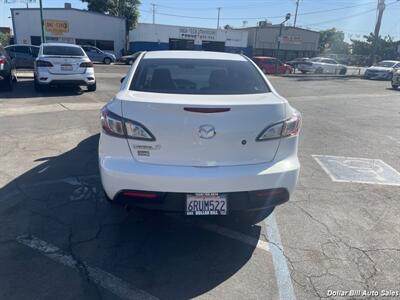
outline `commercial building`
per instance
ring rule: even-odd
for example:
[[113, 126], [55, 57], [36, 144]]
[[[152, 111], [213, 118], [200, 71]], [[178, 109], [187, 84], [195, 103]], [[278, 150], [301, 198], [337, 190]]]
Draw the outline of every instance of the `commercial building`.
[[[268, 56], [277, 57], [283, 61], [287, 61], [299, 57], [312, 57], [318, 55], [318, 48], [320, 33], [315, 31], [294, 27], [290, 27], [282, 26], [281, 34], [279, 34], [281, 25], [263, 24], [263, 26], [252, 27], [239, 29], [248, 32], [248, 47], [252, 49], [252, 56]], [[278, 54], [278, 40], [280, 40], [280, 49]]]
[[[123, 18], [82, 10], [72, 8], [67, 2], [64, 8], [45, 8], [43, 12], [45, 36], [47, 42], [62, 42], [83, 45], [92, 45], [99, 48], [119, 55], [125, 46], [126, 33], [125, 19]], [[26, 44], [41, 45], [41, 31], [40, 10], [36, 8], [12, 8], [11, 12], [14, 36], [14, 43], [19, 44]]]
[[6, 34], [9, 35], [11, 34], [11, 29], [8, 27], [0, 27], [0, 33]]
[[133, 52], [140, 51], [167, 50], [199, 50], [227, 52], [242, 53], [248, 55], [250, 54], [250, 49], [247, 44], [248, 33], [245, 31], [218, 29], [202, 28], [153, 24], [139, 23], [135, 29], [130, 31], [129, 36], [129, 50]]

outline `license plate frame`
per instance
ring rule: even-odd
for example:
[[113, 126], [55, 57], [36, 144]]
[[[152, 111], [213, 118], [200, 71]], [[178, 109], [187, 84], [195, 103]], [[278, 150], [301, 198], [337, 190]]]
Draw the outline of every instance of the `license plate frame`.
[[185, 204], [185, 214], [189, 216], [209, 216], [228, 215], [228, 198], [226, 194], [214, 193], [196, 193], [194, 194], [187, 194]]
[[73, 70], [73, 66], [70, 64], [62, 64], [61, 66], [61, 70], [64, 71], [71, 71]]

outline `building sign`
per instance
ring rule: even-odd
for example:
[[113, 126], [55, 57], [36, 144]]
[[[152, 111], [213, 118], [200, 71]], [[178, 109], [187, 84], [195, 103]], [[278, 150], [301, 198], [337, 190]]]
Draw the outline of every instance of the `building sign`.
[[210, 29], [206, 29], [187, 27], [182, 27], [180, 28], [179, 29], [179, 33], [181, 37], [181, 38], [188, 39], [211, 40], [215, 40], [217, 35], [217, 30]]
[[46, 19], [45, 22], [45, 30], [48, 32], [50, 32], [56, 35], [61, 35], [64, 33], [69, 32], [69, 25], [67, 21], [59, 20], [50, 20]]
[[296, 36], [284, 35], [279, 38], [279, 39], [282, 44], [301, 44], [302, 42], [301, 38], [300, 36]]

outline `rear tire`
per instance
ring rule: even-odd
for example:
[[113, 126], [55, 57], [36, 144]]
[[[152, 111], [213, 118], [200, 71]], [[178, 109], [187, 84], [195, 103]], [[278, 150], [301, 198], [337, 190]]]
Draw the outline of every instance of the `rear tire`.
[[399, 86], [399, 85], [392, 84], [392, 88], [397, 90]]
[[94, 84], [90, 85], [87, 86], [87, 90], [90, 92], [92, 92], [96, 91], [97, 87], [96, 81]]
[[43, 92], [47, 89], [46, 88], [45, 86], [39, 84], [35, 78], [34, 81], [34, 88], [36, 92]]
[[302, 75], [303, 74], [306, 74], [308, 72], [306, 71], [301, 70]]
[[3, 83], [3, 89], [6, 91], [12, 91], [13, 89], [14, 80], [12, 75], [10, 73], [10, 75]]
[[112, 62], [110, 58], [104, 58], [104, 63], [107, 65], [111, 64], [111, 62]]

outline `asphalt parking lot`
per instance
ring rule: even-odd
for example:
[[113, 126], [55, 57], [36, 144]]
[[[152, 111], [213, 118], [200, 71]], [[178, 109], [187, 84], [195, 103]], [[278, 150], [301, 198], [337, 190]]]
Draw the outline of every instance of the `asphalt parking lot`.
[[[271, 77], [272, 84], [304, 115], [299, 152], [302, 167], [297, 190], [290, 201], [277, 209], [264, 221], [250, 228], [214, 220], [160, 214], [134, 210], [129, 212], [107, 203], [102, 193], [97, 163], [97, 147], [99, 132], [99, 110], [118, 90], [120, 79], [130, 67], [122, 65], [95, 65], [98, 90], [93, 93], [77, 89], [55, 89], [45, 93], [35, 93], [31, 79], [20, 79], [13, 92], [0, 94], [0, 278], [0, 299], [319, 299], [324, 298], [341, 299], [400, 299], [400, 197], [400, 147], [400, 91], [391, 90], [389, 82], [357, 79], [316, 79]], [[337, 296], [334, 292], [351, 290], [369, 294]], [[382, 290], [399, 294], [386, 297]]]

